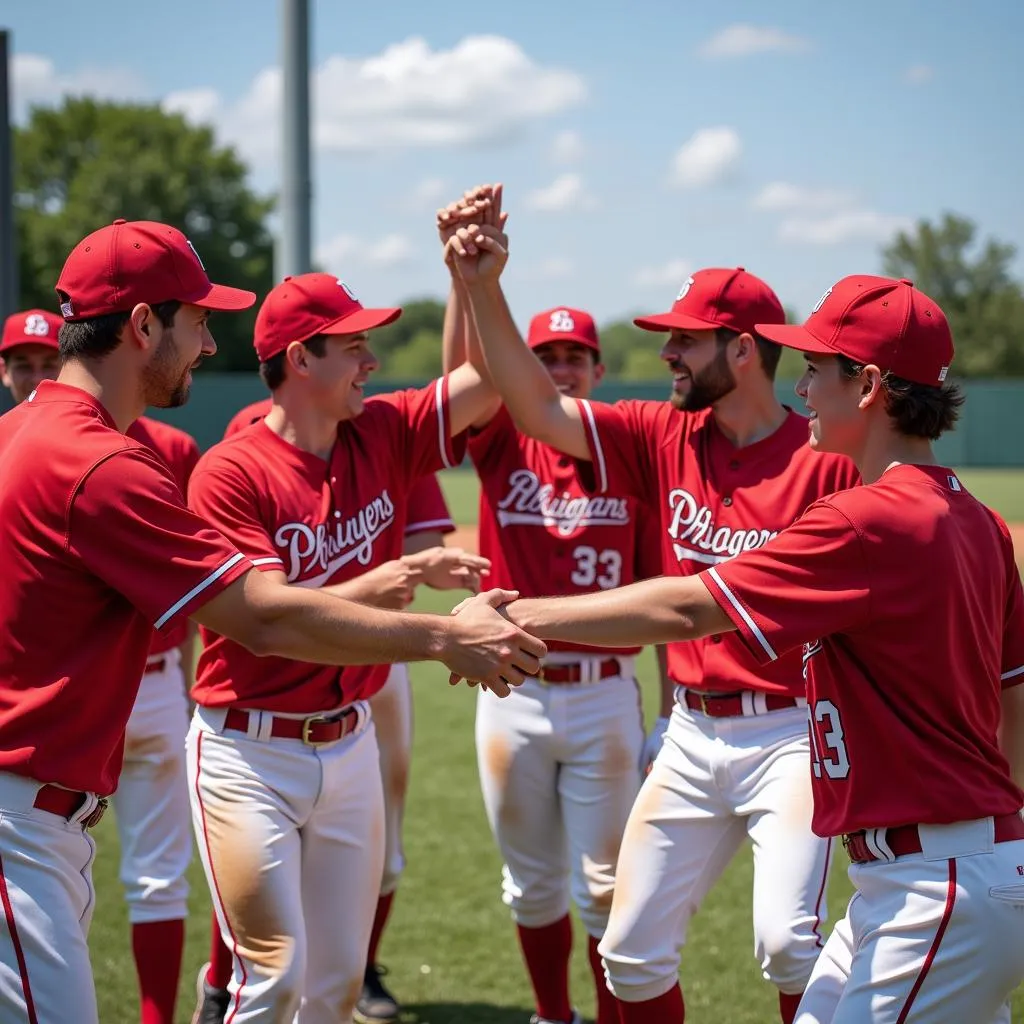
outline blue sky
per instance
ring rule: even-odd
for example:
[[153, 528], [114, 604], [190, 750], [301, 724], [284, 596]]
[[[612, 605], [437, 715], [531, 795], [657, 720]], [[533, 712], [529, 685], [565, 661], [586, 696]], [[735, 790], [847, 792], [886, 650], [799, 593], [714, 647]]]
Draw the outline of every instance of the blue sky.
[[[434, 208], [479, 181], [504, 181], [512, 251], [505, 284], [519, 321], [556, 303], [587, 307], [600, 321], [668, 307], [687, 273], [702, 266], [742, 265], [771, 282], [785, 303], [805, 314], [824, 289], [845, 273], [878, 271], [880, 245], [900, 226], [952, 210], [976, 220], [981, 232], [1024, 247], [1024, 210], [1020, 182], [1024, 159], [1024, 3], [1011, 0], [942, 5], [924, 0], [864, 0], [855, 7], [802, 0], [710, 4], [678, 0], [607, 0], [600, 4], [524, 0], [487, 6], [455, 0], [348, 3], [311, 0], [315, 155], [314, 239], [318, 257], [369, 305], [444, 293], [447, 281], [433, 230]], [[215, 125], [222, 140], [237, 145], [252, 168], [253, 187], [272, 191], [278, 179], [279, 9], [275, 0], [174, 0], [175, 26], [136, 0], [9, 2], [0, 17], [14, 33], [16, 114], [69, 92], [154, 100]]]

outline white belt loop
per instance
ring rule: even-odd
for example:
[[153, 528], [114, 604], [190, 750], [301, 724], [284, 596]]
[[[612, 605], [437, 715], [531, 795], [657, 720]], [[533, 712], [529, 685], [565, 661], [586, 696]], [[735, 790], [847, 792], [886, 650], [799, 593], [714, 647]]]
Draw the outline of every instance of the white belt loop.
[[877, 860], [891, 863], [897, 860], [886, 839], [886, 829], [876, 829], [865, 829], [865, 843]]

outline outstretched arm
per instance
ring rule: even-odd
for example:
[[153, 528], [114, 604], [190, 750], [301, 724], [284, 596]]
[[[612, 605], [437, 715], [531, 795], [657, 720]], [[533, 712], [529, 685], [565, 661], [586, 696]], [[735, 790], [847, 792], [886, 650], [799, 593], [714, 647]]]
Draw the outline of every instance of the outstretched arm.
[[610, 647], [656, 644], [693, 639], [734, 630], [734, 625], [717, 603], [699, 577], [672, 577], [655, 578], [611, 590], [569, 597], [516, 600], [504, 609], [512, 622], [541, 639]]
[[457, 273], [464, 285], [476, 336], [480, 341], [488, 373], [519, 430], [576, 458], [590, 461], [591, 455], [579, 407], [575, 400], [561, 395], [543, 365], [526, 346], [514, 322], [499, 281], [508, 253], [504, 235], [493, 224], [467, 224], [457, 230], [448, 243]]

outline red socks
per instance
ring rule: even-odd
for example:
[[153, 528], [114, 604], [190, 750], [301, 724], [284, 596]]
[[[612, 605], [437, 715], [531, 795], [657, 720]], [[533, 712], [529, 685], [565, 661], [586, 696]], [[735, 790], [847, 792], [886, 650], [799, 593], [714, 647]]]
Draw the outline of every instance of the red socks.
[[173, 1024], [175, 1007], [185, 936], [185, 921], [177, 920], [135, 923], [131, 927], [131, 937], [139, 984], [141, 1011], [141, 1024]]
[[803, 993], [792, 995], [779, 992], [779, 997], [780, 1015], [782, 1024], [792, 1024], [795, 1020], [798, 1007], [802, 997]]
[[377, 956], [379, 945], [391, 911], [395, 893], [391, 892], [385, 895], [381, 894], [378, 900], [367, 953], [367, 965], [377, 964]]
[[223, 990], [227, 989], [233, 973], [233, 953], [222, 941], [220, 929], [216, 914], [212, 914], [210, 954], [210, 963], [206, 978], [208, 984], [215, 988]]
[[590, 966], [594, 978], [597, 1006], [596, 1024], [620, 1024], [618, 1002], [607, 986], [602, 960], [598, 951], [599, 940], [588, 934], [588, 951]]
[[685, 1017], [684, 1004], [680, 986], [677, 984], [665, 994], [655, 999], [632, 1003], [617, 1001], [621, 1024], [683, 1024]]
[[568, 972], [572, 943], [571, 919], [567, 916], [547, 926], [539, 928], [528, 928], [517, 924], [518, 937], [535, 995], [537, 1015], [556, 1021], [571, 1021], [573, 1013], [568, 988]]

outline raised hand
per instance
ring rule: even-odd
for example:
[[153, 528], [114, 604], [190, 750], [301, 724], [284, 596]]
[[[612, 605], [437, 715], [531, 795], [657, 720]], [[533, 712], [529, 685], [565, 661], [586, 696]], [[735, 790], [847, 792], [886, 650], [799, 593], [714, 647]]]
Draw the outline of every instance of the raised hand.
[[451, 671], [450, 683], [454, 684], [463, 679], [480, 683], [500, 697], [507, 696], [512, 688], [539, 671], [540, 661], [547, 653], [546, 645], [511, 623], [500, 611], [500, 607], [519, 597], [515, 591], [492, 590], [463, 601], [451, 621], [448, 651], [442, 659]]
[[424, 581], [424, 573], [422, 567], [410, 562], [407, 557], [386, 562], [365, 573], [360, 579], [367, 589], [368, 593], [366, 600], [378, 607], [402, 610], [406, 608], [413, 599], [416, 586]]
[[464, 588], [474, 593], [479, 592], [482, 577], [488, 574], [490, 569], [490, 560], [456, 547], [432, 547], [403, 558], [422, 573], [421, 582], [435, 589], [444, 590]]
[[508, 238], [501, 229], [492, 225], [474, 223], [467, 226], [458, 228], [450, 237], [446, 247], [446, 261], [465, 284], [494, 282], [498, 280], [508, 260]]
[[501, 210], [503, 187], [500, 183], [496, 185], [480, 185], [466, 191], [461, 198], [438, 210], [436, 221], [440, 240], [445, 249], [445, 261], [451, 266], [453, 255], [446, 245], [458, 229], [473, 224], [495, 227], [503, 231], [508, 215]]

